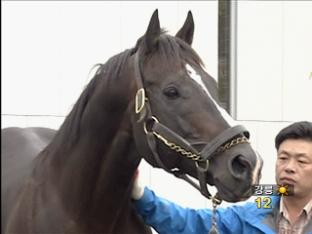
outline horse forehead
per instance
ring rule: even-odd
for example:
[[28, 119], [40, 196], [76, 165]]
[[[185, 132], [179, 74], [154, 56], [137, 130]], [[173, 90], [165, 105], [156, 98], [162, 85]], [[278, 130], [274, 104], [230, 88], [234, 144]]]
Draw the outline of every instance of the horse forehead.
[[202, 79], [202, 78], [195, 70], [191, 65], [187, 64], [186, 63], [185, 67], [190, 78], [196, 82], [204, 91], [207, 95], [207, 96], [213, 103], [216, 107], [220, 114], [223, 118], [230, 126], [234, 126], [235, 124], [235, 120], [219, 105], [212, 96], [208, 90]]
[[194, 69], [191, 65], [187, 64], [185, 66], [187, 72], [191, 79], [193, 79], [205, 92], [210, 99], [211, 97], [211, 96], [207, 88], [203, 82], [201, 77]]

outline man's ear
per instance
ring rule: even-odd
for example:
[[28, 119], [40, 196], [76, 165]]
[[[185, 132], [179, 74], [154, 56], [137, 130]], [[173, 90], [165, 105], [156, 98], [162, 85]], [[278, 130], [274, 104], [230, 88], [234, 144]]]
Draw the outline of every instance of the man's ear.
[[152, 51], [157, 45], [157, 42], [161, 32], [159, 20], [158, 15], [158, 9], [156, 9], [153, 14], [150, 20], [147, 30], [145, 34], [145, 38], [146, 48], [148, 52]]
[[180, 29], [176, 35], [176, 37], [177, 37], [183, 40], [190, 45], [192, 44], [194, 31], [194, 24], [193, 17], [191, 11], [189, 11], [185, 22], [181, 29]]

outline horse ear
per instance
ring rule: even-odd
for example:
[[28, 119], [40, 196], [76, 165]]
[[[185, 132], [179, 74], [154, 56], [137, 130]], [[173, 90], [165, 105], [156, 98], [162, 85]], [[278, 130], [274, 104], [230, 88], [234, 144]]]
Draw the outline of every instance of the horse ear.
[[191, 11], [188, 11], [188, 14], [185, 22], [181, 29], [180, 29], [176, 35], [176, 37], [177, 37], [183, 40], [189, 44], [190, 45], [192, 44], [194, 31], [194, 24], [193, 17]]
[[160, 35], [160, 26], [158, 14], [158, 9], [156, 9], [153, 14], [150, 20], [149, 25], [145, 34], [145, 40], [148, 52], [149, 51], [150, 51], [154, 48], [157, 43], [157, 40]]

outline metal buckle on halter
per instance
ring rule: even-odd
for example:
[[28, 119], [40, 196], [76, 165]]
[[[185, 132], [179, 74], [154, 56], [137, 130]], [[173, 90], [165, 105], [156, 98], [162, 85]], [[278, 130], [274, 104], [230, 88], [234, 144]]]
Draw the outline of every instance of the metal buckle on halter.
[[135, 101], [135, 113], [137, 114], [141, 112], [144, 107], [145, 101], [145, 92], [144, 88], [140, 88], [137, 92], [136, 94]]

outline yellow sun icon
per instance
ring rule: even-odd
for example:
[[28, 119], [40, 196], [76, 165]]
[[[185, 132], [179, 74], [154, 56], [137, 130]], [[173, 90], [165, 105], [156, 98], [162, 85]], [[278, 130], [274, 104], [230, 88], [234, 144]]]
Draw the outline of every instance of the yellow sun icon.
[[285, 195], [287, 196], [289, 191], [288, 185], [278, 185], [278, 194], [282, 196]]

